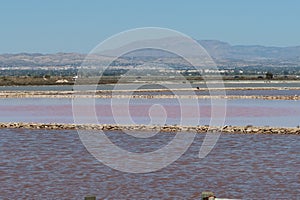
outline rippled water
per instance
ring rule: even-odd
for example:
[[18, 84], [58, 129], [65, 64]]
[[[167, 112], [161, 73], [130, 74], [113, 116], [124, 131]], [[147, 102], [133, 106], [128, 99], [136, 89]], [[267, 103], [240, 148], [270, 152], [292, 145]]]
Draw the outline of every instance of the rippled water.
[[[204, 135], [197, 135], [194, 142], [188, 150], [179, 160], [165, 168], [155, 172], [143, 174], [130, 174], [113, 170], [94, 159], [87, 151], [81, 143], [76, 131], [65, 130], [61, 131], [9, 129], [0, 129], [0, 182], [1, 188], [0, 199], [82, 199], [86, 195], [95, 195], [100, 199], [200, 199], [201, 192], [207, 190], [213, 191], [219, 197], [251, 199], [299, 199], [300, 193], [300, 175], [299, 171], [300, 161], [300, 137], [296, 135], [237, 135], [223, 134], [211, 153], [202, 160], [197, 157]], [[144, 141], [142, 146], [132, 137], [126, 139], [124, 135], [120, 136], [121, 132], [106, 132], [116, 144], [122, 144], [132, 151], [139, 150], [149, 151], [161, 144]], [[165, 143], [170, 140], [171, 133], [160, 133], [161, 142]]]

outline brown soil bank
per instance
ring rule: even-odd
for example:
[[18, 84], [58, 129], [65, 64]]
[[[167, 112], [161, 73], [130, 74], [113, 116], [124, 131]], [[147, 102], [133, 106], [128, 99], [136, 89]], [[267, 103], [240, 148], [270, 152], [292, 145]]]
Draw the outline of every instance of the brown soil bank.
[[104, 124], [100, 125], [96, 124], [74, 124], [42, 123], [25, 123], [19, 122], [21, 123], [0, 123], [0, 128], [12, 128], [17, 129], [21, 128], [30, 129], [60, 130], [92, 130], [115, 131], [121, 130], [132, 131], [150, 131], [173, 132], [194, 132], [198, 133], [217, 132], [227, 133], [244, 134], [289, 134], [300, 135], [300, 128], [289, 128], [267, 127], [243, 126], [228, 126], [220, 127], [198, 126], [183, 126], [171, 125], [159, 126], [137, 125], [116, 125]]
[[72, 77], [66, 77], [62, 78], [57, 76], [58, 77], [52, 77], [48, 78], [42, 77], [33, 77], [25, 76], [21, 77], [11, 76], [7, 76], [3, 77], [0, 77], [0, 86], [20, 86], [29, 85], [27, 86], [34, 85], [60, 85], [64, 84], [65, 85], [70, 85], [74, 84], [74, 81], [72, 79]]
[[[26, 86], [41, 85], [39, 86], [48, 85], [74, 85], [75, 81], [72, 76], [63, 76], [65, 77], [57, 76], [52, 76], [48, 77], [46, 76], [42, 77], [26, 76], [0, 76], [0, 86], [21, 86], [28, 85]], [[101, 81], [98, 77], [80, 78], [80, 80], [76, 81], [76, 85], [77, 84], [96, 84], [94, 83], [103, 84], [113, 84], [118, 83], [119, 78], [121, 77], [115, 76], [104, 76], [106, 77], [101, 77]], [[128, 82], [132, 82], [136, 79], [129, 79]]]

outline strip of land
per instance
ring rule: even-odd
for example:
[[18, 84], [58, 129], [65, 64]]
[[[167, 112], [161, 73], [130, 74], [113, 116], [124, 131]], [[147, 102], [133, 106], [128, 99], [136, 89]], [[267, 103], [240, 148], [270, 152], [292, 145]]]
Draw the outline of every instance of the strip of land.
[[[76, 83], [78, 85], [96, 84], [96, 83], [100, 84], [141, 83], [153, 83], [154, 80], [156, 83], [167, 82], [179, 83], [183, 81], [193, 83], [205, 83], [206, 80], [211, 82], [216, 81], [220, 82], [220, 75], [215, 76], [211, 75], [204, 77], [198, 76], [185, 76], [184, 78], [181, 76], [170, 77], [165, 75], [161, 76], [127, 76], [125, 78], [119, 75], [109, 76], [102, 76], [80, 77], [79, 79], [75, 80], [73, 76], [67, 76], [47, 75], [29, 76], [28, 74], [21, 76], [0, 76], [0, 86], [30, 86], [57, 85], [72, 85]], [[292, 83], [299, 82], [299, 77], [295, 76], [286, 77], [275, 77], [272, 79], [259, 78], [255, 76], [247, 75], [242, 76], [222, 76], [222, 80], [225, 83], [266, 83]], [[19, 70], [16, 70], [16, 73], [19, 73]], [[31, 71], [27, 73], [33, 73]]]
[[19, 129], [33, 129], [56, 130], [91, 130], [114, 131], [149, 131], [172, 132], [186, 132], [203, 133], [218, 132], [222, 133], [243, 134], [289, 134], [300, 135], [300, 128], [267, 127], [245, 126], [231, 126], [215, 127], [211, 127], [207, 125], [203, 126], [190, 126], [168, 125], [161, 126], [151, 125], [124, 125], [102, 124], [71, 124], [49, 123], [37, 123], [11, 122], [6, 123], [0, 123], [0, 128]]
[[[78, 92], [72, 91], [0, 91], [0, 98], [132, 98], [151, 99], [155, 98], [156, 99], [176, 99], [180, 98], [185, 99], [240, 99], [254, 99], [277, 100], [300, 100], [300, 96], [296, 95], [237, 95], [219, 95], [215, 94], [211, 95], [177, 95], [169, 94], [171, 95], [162, 94], [156, 93], [158, 94], [140, 94], [136, 93], [132, 94], [125, 94], [127, 93], [122, 94], [122, 92], [118, 91], [99, 91], [95, 92], [91, 91]], [[148, 93], [152, 91], [147, 90]], [[153, 90], [154, 92], [158, 90]]]

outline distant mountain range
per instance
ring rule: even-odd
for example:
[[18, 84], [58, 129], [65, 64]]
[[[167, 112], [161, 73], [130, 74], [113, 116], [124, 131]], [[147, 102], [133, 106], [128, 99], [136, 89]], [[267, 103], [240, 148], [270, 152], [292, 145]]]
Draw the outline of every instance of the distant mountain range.
[[233, 46], [225, 42], [218, 41], [214, 40], [203, 40], [198, 42], [209, 52], [209, 54], [213, 57], [217, 59], [227, 59], [250, 60], [259, 60], [263, 59], [282, 60], [300, 60], [300, 46], [286, 47], [269, 47], [257, 45], [237, 45]]
[[[262, 65], [267, 66], [300, 66], [300, 46], [286, 47], [269, 47], [257, 45], [231, 45], [225, 42], [214, 40], [200, 40], [199, 42], [208, 52], [218, 65], [235, 66], [258, 66]], [[40, 66], [38, 67], [49, 66], [80, 66], [86, 55], [77, 53], [61, 53], [51, 54], [29, 53], [21, 53], [17, 54], [0, 54], [0, 67], [20, 67], [29, 66], [33, 67]], [[158, 52], [152, 51], [144, 50], [134, 54], [135, 57], [144, 57], [146, 56], [155, 58], [162, 57], [166, 60], [171, 55], [156, 51]]]

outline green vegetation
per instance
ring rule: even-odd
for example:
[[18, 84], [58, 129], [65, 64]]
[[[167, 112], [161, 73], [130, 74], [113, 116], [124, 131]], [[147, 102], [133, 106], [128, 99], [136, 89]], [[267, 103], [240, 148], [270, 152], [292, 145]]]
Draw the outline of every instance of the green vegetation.
[[[144, 82], [151, 81], [149, 82], [158, 81], [167, 81], [179, 83], [184, 83], [188, 82], [192, 83], [194, 82], [203, 81], [204, 77], [200, 76], [185, 76], [186, 81], [181, 77], [152, 76], [131, 76], [126, 78], [119, 76], [102, 76], [99, 81], [99, 76], [92, 76], [84, 77], [86, 76], [76, 79], [76, 84], [108, 84], [123, 83]], [[0, 86], [25, 85], [71, 85], [75, 83], [75, 79], [71, 76], [54, 76], [46, 75], [42, 77], [38, 76], [0, 76]], [[223, 76], [222, 79], [225, 80], [234, 80], [232, 81], [247, 80], [251, 81], [260, 80], [264, 80], [268, 81], [272, 79], [273, 80], [300, 80], [294, 76], [287, 77], [285, 76], [278, 76], [271, 78], [271, 73], [265, 75], [265, 77], [259, 76]], [[219, 77], [214, 76], [205, 77], [205, 80], [209, 79], [214, 80]]]
[[0, 85], [4, 86], [7, 85], [41, 85], [74, 84], [75, 80], [74, 76], [79, 76], [77, 83], [82, 84], [111, 84], [119, 82], [127, 83], [147, 81], [174, 81], [180, 83], [184, 83], [184, 79], [191, 82], [201, 81], [205, 79], [212, 79], [216, 78], [218, 74], [221, 74], [223, 80], [296, 80], [300, 80], [300, 67], [288, 68], [268, 68], [260, 67], [262, 68], [254, 67], [232, 68], [219, 67], [219, 71], [215, 71], [211, 70], [207, 73], [203, 72], [203, 75], [196, 70], [182, 66], [175, 69], [177, 74], [184, 77], [172, 76], [175, 72], [171, 72], [166, 69], [162, 69], [158, 70], [154, 69], [143, 69], [145, 68], [130, 71], [130, 76], [123, 76], [129, 71], [121, 67], [108, 69], [102, 75], [95, 69], [91, 69], [78, 73], [77, 68], [49, 70], [45, 69], [34, 69], [28, 70], [15, 68], [4, 70], [0, 70]]

